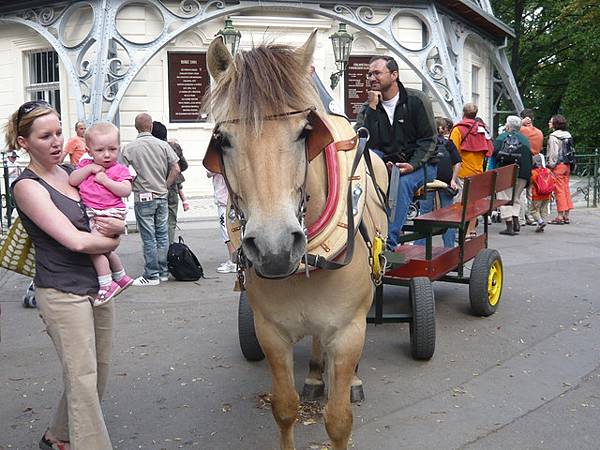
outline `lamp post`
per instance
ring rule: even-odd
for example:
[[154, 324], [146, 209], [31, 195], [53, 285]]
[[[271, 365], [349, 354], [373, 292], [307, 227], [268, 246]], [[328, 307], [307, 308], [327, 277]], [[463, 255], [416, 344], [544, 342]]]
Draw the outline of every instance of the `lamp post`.
[[224, 43], [230, 51], [234, 57], [239, 47], [241, 36], [240, 31], [236, 30], [233, 25], [231, 17], [227, 17], [225, 21], [225, 27], [217, 32], [216, 36], [222, 36]]
[[330, 36], [332, 43], [335, 59], [338, 71], [332, 74], [330, 78], [331, 80], [331, 88], [334, 89], [338, 84], [340, 79], [345, 73], [352, 47], [352, 43], [354, 38], [352, 34], [348, 33], [346, 23], [340, 23], [338, 31], [334, 33]]

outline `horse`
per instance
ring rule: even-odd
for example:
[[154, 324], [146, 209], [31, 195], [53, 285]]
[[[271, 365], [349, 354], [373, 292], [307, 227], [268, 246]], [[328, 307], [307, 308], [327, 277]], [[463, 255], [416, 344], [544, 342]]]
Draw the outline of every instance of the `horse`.
[[[210, 170], [222, 173], [229, 189], [230, 201], [242, 224], [240, 259], [240, 279], [253, 312], [257, 338], [268, 361], [272, 377], [272, 412], [280, 433], [280, 449], [294, 450], [293, 430], [299, 406], [299, 394], [295, 391], [293, 369], [293, 345], [304, 337], [313, 336], [310, 370], [306, 384], [323, 387], [323, 369], [327, 375], [327, 401], [323, 411], [324, 422], [334, 450], [347, 449], [352, 426], [351, 385], [358, 382], [355, 373], [364, 345], [367, 315], [372, 302], [374, 290], [372, 241], [378, 236], [383, 240], [387, 234], [387, 218], [380, 196], [375, 195], [377, 183], [384, 193], [387, 189], [387, 169], [379, 158], [373, 157], [370, 174], [378, 183], [364, 175], [365, 203], [362, 216], [366, 237], [361, 236], [347, 224], [349, 241], [337, 258], [347, 257], [353, 247], [351, 260], [337, 270], [317, 269], [305, 275], [307, 260], [307, 226], [321, 216], [327, 203], [328, 177], [323, 149], [330, 143], [323, 132], [332, 122], [323, 111], [324, 107], [311, 83], [310, 70], [317, 36], [314, 31], [304, 44], [297, 48], [284, 45], [264, 44], [232, 56], [220, 37], [211, 42], [207, 54], [207, 66], [214, 81], [207, 102], [216, 125], [203, 163]], [[340, 150], [355, 153], [356, 134], [345, 118], [342, 136], [353, 147]]]

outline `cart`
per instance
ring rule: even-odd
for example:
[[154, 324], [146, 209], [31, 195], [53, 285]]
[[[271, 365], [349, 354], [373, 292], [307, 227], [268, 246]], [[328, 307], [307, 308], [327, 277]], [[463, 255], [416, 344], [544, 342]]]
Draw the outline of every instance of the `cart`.
[[[394, 322], [409, 322], [411, 353], [414, 359], [427, 360], [434, 356], [436, 333], [435, 320], [435, 300], [432, 281], [441, 281], [468, 284], [470, 305], [473, 315], [490, 316], [496, 311], [501, 297], [503, 282], [503, 267], [499, 251], [488, 248], [488, 217], [497, 207], [512, 203], [513, 199], [503, 200], [497, 198], [497, 193], [512, 188], [513, 198], [517, 172], [517, 165], [510, 165], [479, 174], [465, 179], [461, 202], [414, 218], [412, 225], [405, 226], [406, 233], [401, 240], [403, 244], [424, 238], [427, 245], [400, 245], [395, 252], [385, 252], [390, 268], [385, 272], [382, 282], [376, 289], [372, 313], [367, 318], [367, 322], [378, 324]], [[409, 286], [409, 313], [384, 313], [383, 291], [385, 285]], [[458, 228], [458, 247], [450, 248], [432, 246], [432, 237], [441, 234], [449, 227]], [[484, 233], [470, 239], [465, 238], [468, 222], [483, 215]], [[473, 259], [470, 275], [465, 275], [465, 264]]]
[[[491, 316], [496, 310], [501, 297], [503, 282], [503, 267], [499, 251], [488, 248], [488, 215], [500, 206], [509, 204], [513, 201], [496, 199], [496, 193], [510, 188], [514, 189], [517, 173], [517, 165], [511, 165], [466, 178], [461, 202], [414, 218], [412, 224], [404, 227], [407, 232], [400, 240], [405, 244], [422, 238], [426, 238], [426, 245], [401, 245], [394, 254], [386, 252], [386, 258], [391, 265], [384, 275], [382, 282], [375, 290], [373, 313], [367, 317], [367, 322], [375, 324], [409, 322], [411, 353], [414, 359], [428, 360], [434, 355], [436, 338], [435, 315], [435, 300], [432, 281], [441, 281], [468, 284], [471, 310], [477, 316]], [[238, 333], [240, 346], [243, 356], [249, 361], [261, 361], [265, 356], [256, 337], [253, 312], [249, 304], [246, 290], [240, 293], [238, 315]], [[409, 286], [409, 313], [384, 313], [383, 291], [385, 285]], [[449, 227], [458, 228], [459, 246], [452, 248], [437, 247], [432, 245], [433, 236], [440, 235]], [[465, 237], [468, 222], [480, 216], [484, 216], [484, 233], [468, 241]], [[465, 264], [473, 259], [470, 276], [465, 275]]]

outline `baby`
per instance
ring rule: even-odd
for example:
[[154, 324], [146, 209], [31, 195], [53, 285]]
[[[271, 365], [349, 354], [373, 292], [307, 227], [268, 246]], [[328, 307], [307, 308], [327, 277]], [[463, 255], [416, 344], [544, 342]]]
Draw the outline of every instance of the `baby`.
[[[71, 185], [79, 188], [80, 195], [86, 207], [86, 212], [90, 220], [91, 233], [97, 233], [94, 222], [95, 216], [108, 216], [124, 219], [127, 211], [122, 197], [128, 197], [132, 190], [132, 177], [127, 167], [117, 162], [120, 146], [120, 138], [118, 129], [111, 123], [104, 122], [95, 124], [88, 128], [85, 134], [85, 140], [88, 153], [92, 159], [81, 159], [78, 168], [70, 174], [69, 181]], [[116, 252], [112, 251], [108, 254], [90, 255], [93, 264], [97, 273], [100, 290], [93, 302], [94, 307], [104, 304], [131, 284], [134, 280], [126, 274], [122, 263]]]

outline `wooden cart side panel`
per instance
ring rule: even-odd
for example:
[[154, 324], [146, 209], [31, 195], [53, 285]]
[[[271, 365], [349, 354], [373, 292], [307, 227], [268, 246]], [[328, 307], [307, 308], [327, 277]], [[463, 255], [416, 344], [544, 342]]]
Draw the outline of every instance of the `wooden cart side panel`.
[[[442, 247], [435, 247], [432, 260], [425, 259], [425, 246], [405, 246], [408, 247], [414, 247], [419, 249], [411, 249], [407, 254], [407, 259], [406, 264], [388, 271], [385, 276], [407, 280], [411, 278], [424, 276], [429, 278], [432, 281], [438, 280], [443, 277], [449, 272], [456, 270], [458, 265], [460, 248], [445, 249]], [[486, 247], [485, 235], [482, 234], [474, 238], [465, 242], [464, 249], [464, 260], [468, 261], [474, 258], [478, 252]], [[400, 253], [403, 253], [401, 246]]]

